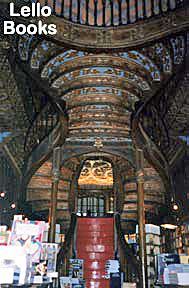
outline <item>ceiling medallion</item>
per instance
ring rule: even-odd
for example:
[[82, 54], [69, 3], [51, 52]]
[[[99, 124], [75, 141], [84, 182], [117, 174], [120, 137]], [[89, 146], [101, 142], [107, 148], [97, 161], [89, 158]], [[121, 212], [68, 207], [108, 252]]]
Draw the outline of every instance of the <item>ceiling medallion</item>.
[[103, 144], [101, 138], [97, 137], [95, 140], [95, 142], [93, 146], [97, 148], [98, 149], [102, 148], [103, 146]]

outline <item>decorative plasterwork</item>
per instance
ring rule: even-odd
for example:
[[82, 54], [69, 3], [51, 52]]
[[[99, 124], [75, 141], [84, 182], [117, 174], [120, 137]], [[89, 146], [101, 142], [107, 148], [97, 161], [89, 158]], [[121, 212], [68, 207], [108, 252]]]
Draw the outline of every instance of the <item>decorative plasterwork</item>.
[[72, 50], [68, 50], [60, 54], [53, 58], [46, 64], [41, 73], [42, 78], [47, 78], [49, 77], [51, 81], [58, 75], [72, 70], [86, 68], [91, 66], [102, 67], [111, 67], [118, 68], [130, 71], [137, 74], [141, 77], [145, 78], [149, 80], [160, 80], [160, 74], [158, 69], [154, 63], [147, 57], [136, 51], [132, 51], [119, 53], [105, 54], [106, 53], [100, 54], [94, 54], [90, 53], [89, 55], [81, 51]]
[[79, 185], [91, 185], [89, 184], [98, 185], [113, 185], [113, 174], [112, 167], [111, 163], [108, 162], [103, 160], [86, 160], [84, 164], [79, 177], [78, 182]]

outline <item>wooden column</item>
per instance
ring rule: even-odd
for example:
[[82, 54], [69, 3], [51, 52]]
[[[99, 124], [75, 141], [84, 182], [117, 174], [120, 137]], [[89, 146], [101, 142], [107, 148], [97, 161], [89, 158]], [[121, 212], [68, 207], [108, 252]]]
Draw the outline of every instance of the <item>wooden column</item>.
[[59, 182], [60, 176], [61, 157], [61, 149], [60, 147], [56, 147], [53, 151], [52, 171], [52, 181], [51, 198], [49, 214], [49, 234], [48, 236], [50, 244], [55, 242], [56, 224], [57, 201], [58, 189]]
[[117, 213], [121, 213], [124, 199], [124, 195], [122, 181], [120, 169], [119, 170], [118, 164], [113, 167], [114, 175], [115, 184], [114, 185], [114, 212]]
[[136, 170], [137, 181], [137, 185], [138, 215], [138, 223], [139, 229], [138, 227], [139, 245], [139, 252], [141, 276], [140, 279], [140, 287], [142, 288], [146, 288], [148, 287], [147, 278], [147, 265], [146, 248], [146, 244], [145, 225], [145, 221], [144, 200], [144, 160], [143, 151], [137, 148], [136, 149], [136, 164], [137, 172]]

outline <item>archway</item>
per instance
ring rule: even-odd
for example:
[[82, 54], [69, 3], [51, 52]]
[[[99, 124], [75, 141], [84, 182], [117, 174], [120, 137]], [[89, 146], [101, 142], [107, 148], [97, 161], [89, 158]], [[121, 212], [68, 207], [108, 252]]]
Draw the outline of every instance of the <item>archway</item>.
[[90, 216], [95, 217], [99, 216], [101, 217], [110, 214], [114, 211], [114, 199], [113, 176], [113, 169], [111, 163], [103, 159], [88, 159], [84, 161], [78, 180], [78, 191], [77, 212], [78, 216]]

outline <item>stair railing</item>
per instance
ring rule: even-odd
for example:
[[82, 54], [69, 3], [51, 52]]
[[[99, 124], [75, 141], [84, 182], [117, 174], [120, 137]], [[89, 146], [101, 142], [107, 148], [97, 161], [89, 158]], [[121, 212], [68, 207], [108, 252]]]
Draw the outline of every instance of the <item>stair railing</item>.
[[36, 116], [32, 122], [26, 134], [24, 147], [26, 155], [30, 155], [35, 148], [45, 139], [56, 126], [59, 120], [59, 114], [55, 106], [55, 105], [50, 102], [48, 102], [43, 108]]
[[[121, 251], [124, 255], [125, 258], [127, 262], [128, 277], [130, 281], [135, 282], [139, 280], [139, 283], [141, 283], [141, 279], [140, 266], [138, 261], [132, 250], [129, 245], [126, 241], [124, 235], [121, 225], [120, 216], [120, 214], [116, 213], [114, 216], [115, 225], [116, 229], [116, 233], [118, 238], [118, 244], [120, 245]], [[118, 251], [116, 251], [116, 257], [118, 257]]]
[[185, 75], [186, 71], [184, 61], [177, 69], [177, 73], [173, 74], [171, 78], [164, 83], [162, 88], [155, 95], [143, 102], [139, 103], [135, 113], [132, 117], [131, 123], [132, 127], [132, 138], [134, 143], [142, 149], [143, 149], [145, 156], [148, 160], [158, 171], [164, 182], [165, 188], [168, 193], [165, 193], [165, 201], [168, 205], [170, 201], [171, 194], [174, 190], [173, 180], [170, 171], [169, 159], [170, 157], [170, 151], [175, 151], [177, 143], [174, 143], [173, 139], [170, 137], [169, 132], [166, 125], [166, 118], [170, 105], [175, 101], [174, 96], [179, 88]]
[[72, 254], [74, 253], [76, 256], [76, 251], [74, 251], [74, 247], [71, 247], [73, 242], [72, 240], [74, 236], [76, 227], [77, 219], [77, 215], [74, 213], [72, 213], [71, 216], [71, 220], [69, 229], [66, 234], [65, 240], [64, 240], [63, 244], [62, 244], [57, 257], [57, 272], [58, 270], [61, 274], [61, 266], [63, 266], [65, 262], [66, 257], [71, 250], [72, 248]]
[[172, 75], [172, 77], [164, 83], [162, 88], [155, 95], [143, 102], [139, 103], [135, 113], [132, 117], [132, 136], [137, 145], [141, 146], [144, 150], [144, 152], [148, 152], [148, 156], [155, 159], [157, 165], [165, 170], [168, 168], [168, 161], [169, 163], [168, 155], [170, 155], [170, 150], [175, 147], [176, 144], [173, 142], [169, 134], [166, 124], [166, 118], [170, 105], [174, 102], [174, 97], [181, 81], [182, 81], [185, 74], [185, 67], [183, 63], [177, 70], [177, 73]]

